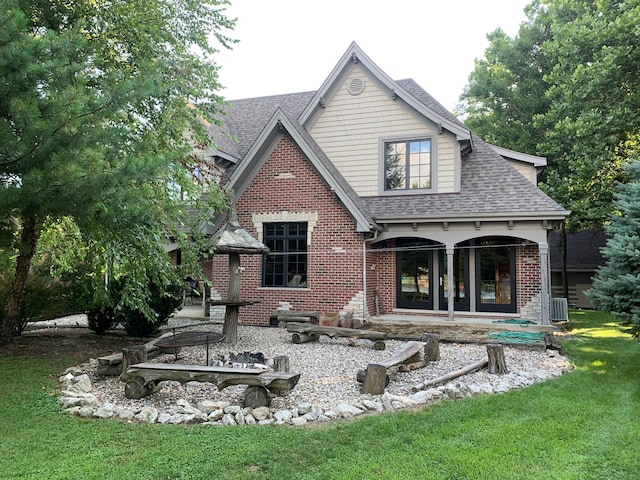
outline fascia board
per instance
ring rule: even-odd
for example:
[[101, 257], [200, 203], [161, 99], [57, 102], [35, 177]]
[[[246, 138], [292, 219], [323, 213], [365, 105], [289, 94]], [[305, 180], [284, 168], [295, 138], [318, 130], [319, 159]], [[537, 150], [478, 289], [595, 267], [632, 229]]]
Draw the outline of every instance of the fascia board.
[[489, 145], [495, 152], [504, 157], [534, 165], [536, 167], [543, 167], [547, 166], [547, 158], [528, 154], [508, 149], [494, 145], [490, 144]]

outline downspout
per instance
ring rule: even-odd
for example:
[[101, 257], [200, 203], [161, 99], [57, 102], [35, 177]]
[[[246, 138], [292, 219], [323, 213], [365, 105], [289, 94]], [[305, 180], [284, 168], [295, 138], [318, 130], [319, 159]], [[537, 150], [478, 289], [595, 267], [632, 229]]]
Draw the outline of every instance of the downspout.
[[366, 252], [367, 242], [372, 242], [376, 240], [378, 236], [378, 230], [375, 230], [373, 238], [363, 240], [363, 266], [362, 270], [363, 280], [363, 323], [366, 323], [368, 319], [367, 288], [367, 259]]

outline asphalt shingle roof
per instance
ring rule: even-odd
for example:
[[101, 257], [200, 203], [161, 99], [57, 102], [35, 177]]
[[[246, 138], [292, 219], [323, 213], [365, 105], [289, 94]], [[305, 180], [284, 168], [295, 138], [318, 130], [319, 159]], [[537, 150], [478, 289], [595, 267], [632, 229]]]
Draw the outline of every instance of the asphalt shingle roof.
[[[221, 139], [218, 149], [236, 157], [240, 162], [247, 153], [277, 109], [282, 109], [305, 137], [317, 156], [325, 162], [338, 183], [343, 186], [365, 216], [381, 222], [392, 217], [399, 219], [449, 220], [490, 217], [564, 216], [567, 211], [545, 194], [522, 175], [480, 138], [472, 134], [473, 151], [462, 158], [461, 188], [459, 193], [358, 197], [322, 150], [299, 122], [295, 123], [316, 92], [297, 93], [231, 101], [223, 127], [212, 126], [213, 140]], [[431, 110], [461, 126], [465, 125], [448, 111], [413, 80], [407, 79], [395, 82], [407, 92]], [[237, 137], [237, 143], [230, 143], [230, 137]]]

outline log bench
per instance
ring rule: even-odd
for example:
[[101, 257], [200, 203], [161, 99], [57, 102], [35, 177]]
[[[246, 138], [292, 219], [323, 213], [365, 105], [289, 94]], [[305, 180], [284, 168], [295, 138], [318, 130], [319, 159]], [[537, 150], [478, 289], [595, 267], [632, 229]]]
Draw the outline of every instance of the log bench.
[[280, 328], [285, 328], [289, 322], [306, 323], [318, 323], [319, 313], [315, 311], [303, 311], [281, 310], [276, 310], [270, 314], [270, 325], [275, 326], [277, 325]]
[[384, 341], [387, 337], [386, 333], [369, 330], [354, 329], [348, 328], [316, 325], [312, 324], [294, 322], [287, 324], [287, 331], [292, 334], [292, 343], [299, 344], [317, 341], [322, 334], [332, 338], [337, 337], [345, 337], [351, 339], [368, 339], [374, 342], [373, 348], [377, 350], [383, 350], [387, 347]]
[[[391, 357], [376, 363], [370, 363], [367, 367], [364, 373], [362, 393], [377, 394], [382, 394], [388, 382], [388, 377], [387, 372], [388, 368], [399, 365], [410, 364], [416, 364], [421, 361], [421, 353], [427, 344], [426, 342], [410, 341], [404, 344], [398, 352]], [[362, 372], [358, 372], [357, 379], [362, 378]], [[424, 366], [424, 362], [420, 365]]]
[[[96, 373], [99, 375], [120, 375], [122, 372], [123, 352], [119, 352], [111, 355], [101, 357], [97, 359]], [[161, 353], [177, 353], [179, 349], [177, 348], [162, 348], [155, 344], [159, 341], [165, 340], [173, 334], [167, 333], [144, 344], [148, 359]]]
[[244, 395], [244, 404], [255, 408], [259, 406], [269, 406], [271, 399], [270, 392], [292, 390], [298, 382], [300, 377], [298, 373], [268, 371], [258, 368], [240, 368], [179, 364], [149, 363], [138, 363], [129, 367], [123, 380], [126, 382], [125, 389], [125, 397], [133, 399], [138, 399], [151, 394], [158, 390], [160, 382], [170, 380], [177, 381], [183, 384], [194, 381], [212, 383], [220, 390], [232, 385], [248, 385]]

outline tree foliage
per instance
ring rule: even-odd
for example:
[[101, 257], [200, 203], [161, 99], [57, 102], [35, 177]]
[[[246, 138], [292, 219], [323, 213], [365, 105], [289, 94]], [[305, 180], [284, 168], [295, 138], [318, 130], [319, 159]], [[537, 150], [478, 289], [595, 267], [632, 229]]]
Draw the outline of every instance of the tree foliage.
[[522, 24], [517, 37], [511, 39], [499, 30], [488, 36], [491, 42], [484, 59], [477, 61], [469, 85], [461, 98], [468, 124], [486, 138], [508, 148], [545, 156], [550, 160], [541, 186], [557, 201], [572, 211], [567, 228], [572, 231], [601, 226], [608, 221], [613, 210], [612, 193], [616, 182], [624, 179], [624, 166], [637, 149], [638, 133], [640, 129], [640, 77], [636, 74], [640, 69], [640, 53], [636, 47], [640, 39], [640, 3], [636, 0], [605, 0], [596, 2], [589, 0], [538, 0], [527, 6], [528, 21]]
[[623, 323], [631, 326], [632, 332], [636, 337], [640, 336], [640, 161], [634, 161], [626, 166], [631, 180], [625, 184], [619, 184], [616, 191], [615, 199], [619, 214], [613, 216], [610, 225], [605, 229], [609, 237], [606, 245], [602, 250], [607, 262], [604, 266], [599, 267], [593, 282], [593, 288], [587, 292], [588, 297], [596, 308], [608, 312], [621, 319]]
[[63, 2], [4, 0], [0, 16], [0, 249], [16, 252], [12, 288], [3, 315], [0, 343], [10, 341], [11, 331], [18, 318], [28, 271], [44, 230], [68, 218], [91, 264], [107, 275], [124, 277], [122, 304], [154, 316], [148, 306], [149, 294], [146, 286], [150, 277], [157, 284], [167, 283], [171, 274], [168, 258], [161, 247], [169, 235], [185, 248], [184, 259], [195, 259], [203, 245], [199, 232], [215, 210], [225, 207], [225, 195], [214, 184], [204, 185], [192, 174], [201, 167], [199, 157], [191, 154], [194, 141], [206, 146], [206, 121], [219, 121], [218, 69], [213, 60], [217, 44], [227, 48], [234, 42], [223, 33], [235, 24], [224, 16], [224, 0], [193, 1], [135, 0], [119, 1], [71, 0]]

